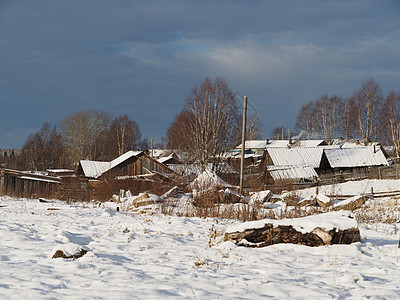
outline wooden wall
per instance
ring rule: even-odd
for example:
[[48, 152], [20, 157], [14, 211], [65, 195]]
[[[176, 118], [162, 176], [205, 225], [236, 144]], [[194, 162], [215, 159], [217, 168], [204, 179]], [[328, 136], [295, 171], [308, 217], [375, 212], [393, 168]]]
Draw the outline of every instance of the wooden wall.
[[58, 190], [60, 183], [58, 178], [43, 178], [47, 176], [37, 176], [36, 174], [32, 174], [13, 170], [3, 169], [0, 172], [1, 176], [0, 181], [0, 194], [18, 197], [26, 197], [30, 198], [43, 197], [50, 197], [56, 194]]

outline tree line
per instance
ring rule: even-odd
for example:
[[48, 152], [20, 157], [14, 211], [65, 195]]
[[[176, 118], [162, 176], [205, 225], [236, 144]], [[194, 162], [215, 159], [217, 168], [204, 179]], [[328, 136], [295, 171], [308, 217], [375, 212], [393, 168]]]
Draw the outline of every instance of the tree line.
[[22, 148], [19, 157], [18, 166], [20, 169], [35, 170], [42, 170], [58, 168], [74, 168], [79, 160], [86, 159], [90, 160], [109, 161], [129, 150], [134, 149], [143, 149], [147, 148], [147, 141], [142, 138], [139, 126], [136, 122], [130, 119], [126, 114], [113, 118], [111, 114], [103, 111], [95, 110], [77, 112], [63, 118], [60, 124], [60, 129], [53, 127], [48, 123], [44, 123], [41, 129], [37, 132], [29, 135]]
[[325, 95], [321, 96], [318, 100], [309, 102], [301, 107], [297, 115], [295, 129], [299, 132], [303, 131], [306, 135], [308, 139], [317, 137], [321, 137], [331, 144], [335, 138], [342, 137], [347, 140], [354, 139], [359, 139], [362, 143], [366, 145], [371, 142], [379, 142], [393, 145], [394, 151], [397, 156], [400, 152], [400, 92], [390, 91], [385, 97], [382, 88], [375, 80], [371, 78], [363, 82], [359, 88], [348, 98], [344, 99], [336, 95], [331, 96]]
[[[17, 164], [20, 169], [45, 170], [51, 168], [73, 168], [81, 159], [109, 161], [129, 150], [144, 150], [149, 148], [147, 140], [142, 138], [139, 125], [125, 114], [114, 118], [111, 114], [97, 110], [89, 110], [74, 113], [63, 118], [58, 129], [45, 122], [39, 131], [29, 136], [22, 147]], [[373, 79], [367, 79], [349, 98], [344, 99], [336, 95], [330, 96], [324, 95], [315, 101], [310, 101], [301, 107], [296, 118], [295, 131], [303, 133], [303, 139], [322, 138], [331, 144], [336, 137], [360, 139], [364, 144], [374, 141], [386, 141], [392, 144], [397, 155], [400, 153], [400, 92], [390, 91], [385, 98], [381, 86]], [[214, 80], [206, 78], [199, 86], [195, 86], [185, 100], [182, 110], [175, 117], [167, 129], [164, 146], [187, 154], [187, 161], [197, 163], [203, 170], [210, 163], [217, 172], [219, 164], [224, 158], [225, 153], [240, 143], [241, 139], [242, 116], [241, 105], [243, 99], [238, 99], [225, 80], [219, 77]], [[262, 134], [260, 120], [254, 115], [250, 115], [247, 122], [246, 139], [262, 139]], [[276, 128], [273, 133], [278, 135], [282, 128]]]

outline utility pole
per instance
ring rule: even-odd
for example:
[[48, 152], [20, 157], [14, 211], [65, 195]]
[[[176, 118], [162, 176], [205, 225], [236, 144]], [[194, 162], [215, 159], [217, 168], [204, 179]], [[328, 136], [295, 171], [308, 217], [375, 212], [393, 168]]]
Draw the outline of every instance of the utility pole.
[[247, 96], [245, 96], [244, 99], [243, 119], [242, 130], [242, 142], [241, 157], [240, 176], [240, 182], [239, 193], [242, 194], [243, 187], [243, 183], [244, 163], [245, 144], [246, 138], [246, 132], [247, 112]]

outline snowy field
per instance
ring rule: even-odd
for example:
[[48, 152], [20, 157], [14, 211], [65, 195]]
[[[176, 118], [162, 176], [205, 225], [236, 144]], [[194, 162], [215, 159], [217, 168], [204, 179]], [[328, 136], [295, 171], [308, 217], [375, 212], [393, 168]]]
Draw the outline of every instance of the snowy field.
[[[280, 244], [263, 248], [243, 248], [222, 240], [222, 232], [235, 221], [226, 220], [174, 217], [170, 216], [123, 213], [89, 204], [69, 204], [57, 201], [46, 203], [35, 200], [0, 197], [0, 299], [7, 299], [153, 299], [176, 298], [203, 299], [258, 299], [268, 297], [278, 299], [296, 298], [301, 299], [351, 298], [356, 299], [398, 299], [400, 295], [400, 251], [398, 247], [399, 237], [397, 224], [379, 224], [373, 227], [360, 225], [362, 242], [349, 245], [336, 245], [313, 248], [305, 246]], [[51, 258], [56, 248], [71, 246], [71, 242], [88, 250], [87, 254], [76, 260]]]

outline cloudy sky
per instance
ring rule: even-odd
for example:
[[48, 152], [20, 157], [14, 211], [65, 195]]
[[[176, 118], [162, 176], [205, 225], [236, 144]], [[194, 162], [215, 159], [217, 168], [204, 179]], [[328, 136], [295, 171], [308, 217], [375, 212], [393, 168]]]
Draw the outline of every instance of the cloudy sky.
[[367, 79], [372, 77], [381, 85], [385, 93], [391, 90], [400, 91], [400, 0], [386, 0], [322, 1], [318, 0], [266, 1], [230, 1], [106, 0], [0, 0], [0, 148], [20, 148], [29, 134], [37, 132], [45, 121], [57, 126], [63, 117], [77, 111], [96, 109], [112, 113], [116, 116], [126, 113], [139, 124], [144, 137], [160, 140], [174, 117], [182, 108], [185, 99], [193, 87], [198, 85], [206, 78], [224, 77], [232, 90], [248, 97], [253, 109], [249, 112], [259, 114], [266, 138], [276, 126], [294, 127], [294, 120], [300, 107], [309, 101], [318, 99], [323, 94], [337, 94], [346, 98]]

